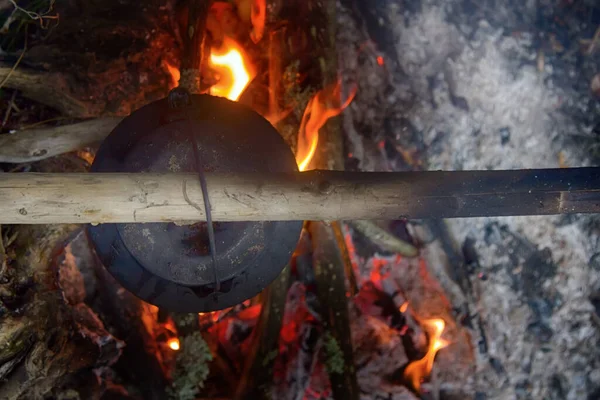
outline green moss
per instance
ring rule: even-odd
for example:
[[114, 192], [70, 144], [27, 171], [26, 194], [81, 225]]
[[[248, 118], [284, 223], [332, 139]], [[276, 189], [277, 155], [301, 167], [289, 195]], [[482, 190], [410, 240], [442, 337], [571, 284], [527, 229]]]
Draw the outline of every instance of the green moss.
[[173, 315], [173, 319], [174, 319], [177, 326], [182, 327], [193, 327], [197, 325], [198, 321], [198, 315], [194, 313], [184, 313], [180, 314], [177, 314]]
[[323, 342], [325, 357], [325, 364], [327, 371], [331, 374], [343, 374], [345, 364], [343, 354], [340, 346], [336, 339], [328, 332], [326, 332], [323, 339], [325, 341]]
[[316, 92], [313, 87], [307, 87], [303, 89], [300, 88], [301, 77], [299, 71], [299, 60], [296, 60], [287, 66], [283, 74], [283, 85], [285, 89], [284, 96], [284, 100], [286, 105], [294, 107], [293, 112], [298, 121], [300, 121], [303, 115], [308, 102]]
[[212, 359], [212, 355], [208, 346], [198, 331], [188, 336], [182, 338], [181, 349], [177, 356], [175, 369], [173, 375], [172, 387], [169, 391], [170, 398], [181, 400], [192, 400], [196, 398], [203, 387], [205, 381], [209, 374], [209, 363]]

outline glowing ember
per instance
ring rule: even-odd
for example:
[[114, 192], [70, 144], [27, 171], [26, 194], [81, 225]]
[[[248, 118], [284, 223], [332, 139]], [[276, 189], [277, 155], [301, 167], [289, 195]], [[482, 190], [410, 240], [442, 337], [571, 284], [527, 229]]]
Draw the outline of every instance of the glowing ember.
[[329, 119], [338, 115], [348, 106], [353, 99], [356, 93], [356, 88], [354, 87], [345, 102], [340, 105], [341, 101], [340, 96], [342, 82], [338, 81], [317, 93], [308, 103], [303, 116], [298, 137], [298, 150], [296, 155], [296, 159], [300, 171], [306, 170], [314, 155], [318, 144], [319, 130]]
[[437, 351], [447, 346], [449, 343], [443, 339], [441, 337], [445, 327], [445, 322], [441, 319], [432, 319], [424, 321], [424, 325], [428, 327], [430, 331], [429, 333], [430, 337], [429, 348], [425, 356], [421, 359], [413, 362], [408, 365], [405, 370], [404, 373], [405, 378], [410, 381], [412, 385], [416, 390], [420, 391], [421, 383], [424, 379], [430, 375], [433, 368], [434, 361]]
[[263, 38], [266, 19], [266, 0], [254, 0], [252, 4], [251, 11], [251, 20], [253, 29], [250, 35], [251, 38], [254, 43], [257, 43]]
[[214, 323], [218, 321], [221, 315], [221, 313], [225, 313], [232, 308], [228, 308], [223, 310], [205, 313], [199, 312], [201, 313], [198, 313], [201, 323], [204, 322], [211, 321], [209, 322]]
[[234, 101], [237, 101], [254, 76], [253, 70], [248, 62], [248, 58], [244, 51], [236, 42], [229, 38], [225, 38], [221, 49], [217, 50], [213, 49], [210, 56], [210, 65], [220, 76], [220, 81], [211, 87], [210, 92], [213, 95], [227, 98]]
[[172, 350], [177, 351], [180, 349], [180, 343], [178, 338], [172, 338], [168, 340], [167, 344]]
[[409, 304], [407, 303], [409, 302], [404, 302], [401, 306], [399, 310], [401, 313], [405, 313], [408, 309]]

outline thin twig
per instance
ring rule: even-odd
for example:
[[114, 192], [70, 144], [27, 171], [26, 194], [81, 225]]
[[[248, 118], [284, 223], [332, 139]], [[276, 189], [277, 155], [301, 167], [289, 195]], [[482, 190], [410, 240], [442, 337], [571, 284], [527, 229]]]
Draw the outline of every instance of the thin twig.
[[2, 231], [2, 225], [0, 225], [0, 278], [3, 274], [5, 269], [5, 264], [6, 256], [4, 243]]
[[16, 0], [8, 0], [15, 8], [17, 10], [21, 11], [31, 19], [39, 22], [42, 29], [48, 29], [49, 20], [59, 20], [59, 14], [53, 15], [48, 15], [53, 9], [56, 0], [51, 0], [48, 9], [45, 13], [41, 14], [31, 11], [29, 11], [17, 5]]
[[27, 49], [27, 44], [25, 44], [25, 46], [21, 54], [9, 72], [4, 79], [0, 83], [0, 90], [4, 85], [9, 79], [18, 66], [22, 59]]
[[15, 89], [13, 92], [3, 119], [2, 122], [1, 126], [3, 129], [7, 122], [10, 117], [11, 113], [13, 109], [13, 104], [16, 97], [17, 92]]
[[358, 220], [350, 222], [351, 226], [360, 232], [383, 250], [401, 254], [406, 257], [416, 257], [418, 254], [418, 249], [410, 243], [406, 242], [380, 227], [372, 221], [361, 220]]
[[596, 31], [592, 39], [588, 49], [588, 55], [591, 55], [594, 51], [598, 42], [600, 41], [600, 26], [599, 26]]
[[26, 53], [28, 44], [28, 29], [26, 25], [24, 34], [25, 34], [23, 51], [22, 52], [17, 60], [9, 72], [4, 79], [0, 83], [0, 90], [4, 85], [10, 78], [20, 63], [23, 58], [25, 53]]
[[27, 130], [52, 122], [60, 121], [65, 120], [70, 118], [67, 117], [54, 117], [56, 118], [52, 118], [41, 121], [28, 125], [24, 126], [19, 129], [19, 131], [23, 131]]

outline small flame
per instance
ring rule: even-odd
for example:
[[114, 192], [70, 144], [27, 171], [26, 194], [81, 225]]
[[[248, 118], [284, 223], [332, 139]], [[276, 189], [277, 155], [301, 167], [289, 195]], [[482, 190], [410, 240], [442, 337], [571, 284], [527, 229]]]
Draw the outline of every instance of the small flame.
[[171, 80], [169, 84], [169, 90], [174, 88], [177, 87], [180, 79], [180, 70], [176, 67], [168, 62], [169, 61], [163, 60], [163, 64], [166, 68], [171, 78]]
[[255, 75], [248, 61], [249, 57], [245, 53], [243, 49], [233, 40], [229, 38], [225, 38], [221, 49], [217, 50], [213, 49], [210, 56], [210, 65], [220, 76], [220, 81], [211, 87], [210, 92], [213, 95], [227, 98], [234, 101], [237, 101]]
[[408, 365], [405, 370], [404, 373], [405, 378], [409, 380], [414, 388], [418, 391], [420, 390], [422, 380], [430, 375], [433, 368], [433, 365], [436, 354], [439, 350], [449, 345], [449, 342], [440, 338], [445, 328], [445, 322], [441, 319], [432, 319], [424, 321], [424, 324], [431, 330], [429, 348], [425, 356], [421, 359], [413, 362]]
[[251, 8], [251, 20], [253, 28], [250, 37], [254, 43], [258, 43], [262, 38], [264, 34], [266, 18], [266, 0], [253, 0]]
[[399, 309], [399, 310], [401, 313], [405, 313], [408, 309], [409, 304], [408, 302], [404, 302]]
[[202, 322], [209, 322], [214, 323], [218, 322], [219, 319], [221, 315], [221, 313], [225, 313], [232, 308], [228, 308], [223, 310], [205, 313], [199, 312], [198, 314], [201, 321]]
[[178, 338], [172, 338], [168, 340], [167, 345], [174, 351], [178, 351], [180, 348], [180, 343]]
[[318, 144], [319, 130], [326, 123], [328, 119], [339, 115], [352, 101], [356, 93], [356, 87], [354, 87], [345, 102], [340, 105], [341, 80], [335, 83], [318, 92], [308, 103], [303, 116], [298, 137], [298, 150], [296, 156], [296, 160], [300, 171], [305, 171], [310, 163], [315, 153]]

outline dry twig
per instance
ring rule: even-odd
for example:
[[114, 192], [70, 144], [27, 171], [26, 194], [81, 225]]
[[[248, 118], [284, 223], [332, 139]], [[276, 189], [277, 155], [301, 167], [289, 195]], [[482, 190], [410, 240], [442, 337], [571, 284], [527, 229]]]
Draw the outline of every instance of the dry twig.
[[373, 242], [384, 250], [400, 254], [406, 257], [416, 257], [418, 254], [418, 249], [411, 244], [404, 241], [388, 232], [371, 221], [361, 220], [357, 220], [350, 223], [350, 225], [372, 240]]
[[14, 65], [13, 65], [11, 69], [0, 83], [0, 90], [4, 85], [10, 78], [22, 60], [26, 51], [27, 51], [27, 28], [25, 31], [25, 42], [23, 50]]
[[14, 101], [16, 97], [17, 91], [13, 91], [12, 95], [5, 113], [2, 122], [1, 126], [3, 129], [9, 119], [14, 106]]
[[35, 21], [39, 21], [40, 27], [43, 29], [47, 29], [51, 20], [59, 20], [59, 14], [52, 15], [48, 15], [54, 9], [55, 0], [51, 0], [47, 11], [41, 14], [36, 12], [27, 10], [19, 6], [16, 2], [16, 0], [8, 0], [13, 6], [17, 10], [25, 14], [31, 19]]
[[588, 49], [588, 55], [594, 54], [593, 53], [597, 45], [600, 40], [600, 26], [599, 26], [596, 31], [592, 39]]

